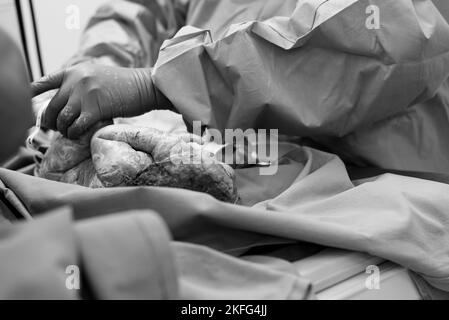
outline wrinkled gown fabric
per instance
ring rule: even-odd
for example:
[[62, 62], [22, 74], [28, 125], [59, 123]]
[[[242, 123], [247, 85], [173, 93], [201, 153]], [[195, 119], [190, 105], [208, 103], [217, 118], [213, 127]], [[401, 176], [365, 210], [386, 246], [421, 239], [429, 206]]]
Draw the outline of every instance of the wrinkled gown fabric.
[[[217, 0], [129, 1], [117, 0], [104, 5], [90, 22], [83, 39], [80, 51], [69, 64], [93, 58], [119, 65], [133, 67], [149, 67], [155, 65], [154, 76], [156, 85], [170, 100], [187, 121], [201, 120], [203, 124], [218, 128], [275, 128], [284, 133], [313, 138], [317, 142], [348, 162], [391, 169], [449, 173], [449, 82], [449, 26], [430, 0], [271, 0], [225, 1]], [[379, 13], [379, 28], [371, 27], [375, 12]]]

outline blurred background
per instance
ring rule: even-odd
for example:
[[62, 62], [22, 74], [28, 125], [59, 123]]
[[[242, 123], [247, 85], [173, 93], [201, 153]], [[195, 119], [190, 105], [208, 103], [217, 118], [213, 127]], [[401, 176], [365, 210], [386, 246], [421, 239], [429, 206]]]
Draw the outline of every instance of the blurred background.
[[[0, 0], [0, 26], [13, 36], [22, 49], [29, 65], [32, 78], [36, 79], [43, 74], [57, 70], [76, 52], [81, 34], [89, 19], [100, 5], [109, 0]], [[433, 0], [445, 17], [449, 18], [449, 0]], [[56, 40], [58, 44], [58, 50], [54, 50]]]
[[[89, 19], [100, 5], [109, 0], [0, 0], [0, 26], [13, 36], [26, 55], [33, 70], [33, 78], [40, 76], [41, 72], [46, 73], [54, 71], [60, 68], [77, 50], [81, 34]], [[58, 50], [54, 50], [56, 40], [58, 44]]]

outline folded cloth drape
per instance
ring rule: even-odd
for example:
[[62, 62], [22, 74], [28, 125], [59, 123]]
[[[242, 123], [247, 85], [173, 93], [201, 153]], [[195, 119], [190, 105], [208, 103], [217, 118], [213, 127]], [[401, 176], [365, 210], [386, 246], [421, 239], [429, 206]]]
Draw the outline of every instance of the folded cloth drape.
[[170, 244], [170, 237], [164, 224], [158, 216], [149, 210], [124, 212], [114, 215], [84, 220], [74, 224], [71, 211], [68, 207], [55, 210], [33, 221], [11, 225], [0, 225], [0, 256], [3, 262], [0, 268], [0, 299], [76, 299], [83, 298], [108, 299], [264, 299], [302, 299], [311, 297], [310, 284], [296, 273], [292, 265], [286, 262], [275, 267], [269, 266], [280, 259], [268, 258], [260, 263], [235, 258], [198, 245], [178, 243]]
[[205, 246], [216, 251], [218, 262], [220, 252], [238, 257], [249, 248], [271, 244], [278, 244], [305, 241], [323, 245], [370, 253], [400, 264], [420, 274], [433, 286], [449, 292], [449, 222], [447, 210], [449, 203], [449, 185], [418, 179], [388, 174], [368, 180], [352, 183], [342, 162], [335, 156], [307, 148], [290, 145], [290, 151], [284, 153], [277, 174], [273, 176], [259, 176], [257, 169], [237, 170], [237, 181], [241, 198], [245, 206], [222, 203], [207, 195], [179, 189], [146, 187], [96, 190], [44, 180], [4, 169], [0, 169], [0, 178], [6, 187], [20, 199], [29, 212], [35, 216], [62, 205], [72, 205], [75, 219], [80, 220], [116, 212], [139, 209], [152, 209], [160, 214], [176, 241]]
[[[169, 244], [169, 237], [165, 227], [158, 216], [150, 212], [129, 212], [109, 218], [91, 219], [75, 225], [73, 222], [71, 209], [67, 207], [55, 210], [39, 219], [13, 225], [0, 225], [0, 254], [2, 261], [0, 268], [0, 299], [76, 299], [81, 297], [83, 292], [88, 292], [98, 299], [173, 299], [177, 297], [177, 280]], [[89, 287], [84, 289], [84, 283]]]

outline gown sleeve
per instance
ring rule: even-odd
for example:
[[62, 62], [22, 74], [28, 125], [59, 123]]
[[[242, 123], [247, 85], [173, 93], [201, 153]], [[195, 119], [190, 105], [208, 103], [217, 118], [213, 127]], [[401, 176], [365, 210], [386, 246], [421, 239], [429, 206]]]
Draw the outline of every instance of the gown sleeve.
[[100, 60], [102, 63], [125, 67], [152, 67], [156, 60], [160, 46], [165, 39], [172, 37], [185, 22], [185, 17], [188, 6], [188, 0], [112, 0], [101, 6], [90, 20], [83, 34], [79, 51], [67, 64], [73, 65], [86, 60]]
[[[326, 136], [341, 137], [359, 128], [401, 113], [416, 103], [431, 98], [449, 74], [449, 26], [432, 3], [427, 0], [343, 0], [337, 1], [315, 0], [300, 0], [290, 14], [282, 14], [265, 19], [245, 21], [230, 25], [226, 33], [214, 40], [209, 30], [187, 26], [181, 29], [174, 38], [163, 43], [153, 74], [156, 86], [188, 121], [200, 120], [203, 125], [222, 130], [226, 128], [279, 129], [280, 133], [302, 136]], [[223, 20], [222, 14], [232, 15], [221, 4], [221, 12], [215, 12], [211, 19]], [[192, 15], [209, 1], [197, 1], [188, 11]]]

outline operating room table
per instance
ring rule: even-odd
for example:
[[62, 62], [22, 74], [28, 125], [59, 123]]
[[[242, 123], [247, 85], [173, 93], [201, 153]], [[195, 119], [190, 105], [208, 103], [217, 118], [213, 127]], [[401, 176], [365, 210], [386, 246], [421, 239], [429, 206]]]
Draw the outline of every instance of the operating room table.
[[[308, 258], [303, 259], [295, 263], [295, 267], [302, 276], [312, 281], [314, 293], [319, 300], [421, 300], [422, 298], [407, 269], [380, 258], [374, 257], [367, 254], [335, 249], [325, 249], [325, 250]], [[367, 285], [367, 280], [374, 275], [370, 271], [375, 268], [379, 271], [379, 287], [374, 287]]]

